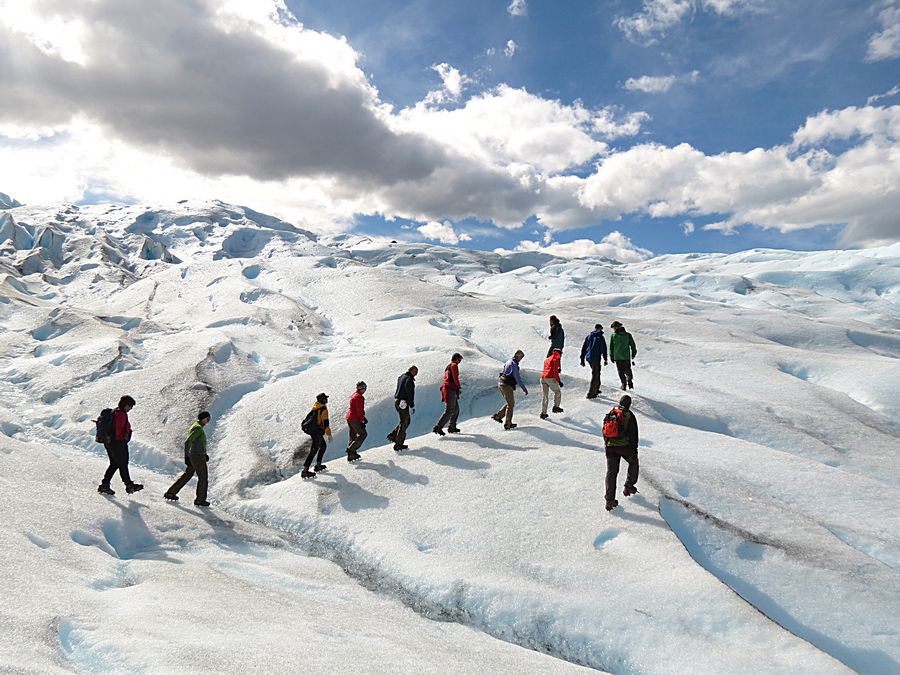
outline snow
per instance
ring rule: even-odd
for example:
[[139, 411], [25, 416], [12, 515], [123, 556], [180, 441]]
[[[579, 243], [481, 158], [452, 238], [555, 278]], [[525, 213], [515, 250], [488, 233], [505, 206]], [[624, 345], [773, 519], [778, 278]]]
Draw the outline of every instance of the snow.
[[[565, 260], [539, 252], [489, 253], [422, 244], [385, 243], [352, 235], [318, 237], [245, 207], [190, 201], [171, 206], [15, 206], [0, 214], [0, 464], [0, 529], [6, 566], [0, 664], [37, 670], [294, 670], [468, 672], [562, 672], [583, 666], [613, 672], [900, 672], [900, 457], [900, 401], [900, 245], [871, 250], [672, 255], [626, 265], [595, 258]], [[633, 406], [642, 426], [640, 493], [604, 511], [600, 420], [618, 396], [614, 368], [604, 370], [601, 399], [584, 399], [589, 377], [577, 362], [581, 341], [593, 324], [623, 321], [638, 343]], [[147, 490], [106, 499], [94, 493], [106, 456], [90, 435], [91, 419], [125, 393], [135, 396], [132, 474]], [[210, 409], [211, 510], [194, 509], [190, 483], [176, 506], [160, 498], [179, 471], [183, 434], [200, 409]], [[335, 438], [326, 455], [330, 470], [306, 482], [298, 475], [309, 445], [298, 424], [320, 390], [328, 392]], [[539, 421], [539, 371], [547, 349], [548, 315], [560, 316], [568, 338], [562, 369], [564, 413]], [[412, 364], [420, 367], [409, 450], [397, 455], [384, 437], [397, 422], [392, 400], [396, 378]], [[429, 432], [441, 412], [439, 385], [450, 354], [463, 353], [460, 435], [438, 438]], [[489, 418], [501, 405], [495, 378], [503, 362], [520, 347], [530, 396], [517, 392], [516, 430], [507, 432]], [[359, 379], [367, 381], [368, 437], [359, 463], [344, 462], [346, 405]]]

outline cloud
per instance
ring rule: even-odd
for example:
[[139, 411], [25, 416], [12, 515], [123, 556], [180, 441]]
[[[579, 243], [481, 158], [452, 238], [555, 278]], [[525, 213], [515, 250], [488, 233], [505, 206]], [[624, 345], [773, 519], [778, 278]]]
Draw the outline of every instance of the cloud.
[[695, 226], [693, 222], [689, 221], [685, 221], [681, 224], [681, 228], [685, 236], [692, 234], [695, 230]]
[[450, 66], [446, 63], [442, 63], [437, 65], [432, 66], [432, 70], [438, 73], [442, 81], [442, 89], [429, 92], [424, 100], [426, 104], [440, 104], [449, 101], [458, 101], [462, 92], [463, 86], [472, 82], [469, 78], [461, 73], [458, 69]]
[[457, 233], [454, 229], [451, 223], [445, 221], [442, 223], [433, 221], [417, 228], [420, 233], [428, 239], [438, 241], [445, 244], [451, 245], [455, 245], [462, 241], [470, 241], [472, 237], [465, 233]]
[[508, 13], [513, 16], [527, 16], [528, 11], [526, 0], [511, 0], [511, 1], [507, 8]]
[[650, 44], [655, 43], [654, 35], [663, 33], [670, 28], [679, 24], [687, 17], [698, 11], [705, 11], [724, 16], [733, 16], [750, 11], [762, 11], [766, 6], [769, 0], [643, 0], [642, 10], [632, 15], [617, 17], [614, 23], [631, 42]]
[[504, 53], [507, 58], [511, 58], [515, 55], [517, 48], [517, 44], [513, 39], [508, 40], [504, 49]]
[[669, 90], [676, 80], [676, 76], [662, 76], [658, 77], [648, 76], [644, 76], [637, 78], [628, 78], [624, 85], [625, 89], [631, 91], [640, 91], [646, 93], [663, 93]]
[[878, 101], [883, 99], [895, 97], [900, 91], [900, 86], [894, 86], [887, 91], [881, 94], [869, 96], [866, 101], [867, 106], [871, 106]]
[[869, 38], [866, 60], [872, 62], [897, 58], [900, 54], [900, 3], [896, 0], [885, 0], [880, 4], [883, 8], [879, 15], [879, 20], [882, 30]]
[[622, 262], [638, 262], [648, 259], [654, 255], [651, 251], [638, 247], [626, 236], [617, 231], [613, 231], [598, 242], [588, 239], [581, 239], [566, 243], [547, 244], [534, 241], [522, 241], [515, 249], [519, 251], [538, 251], [564, 258], [602, 257]]

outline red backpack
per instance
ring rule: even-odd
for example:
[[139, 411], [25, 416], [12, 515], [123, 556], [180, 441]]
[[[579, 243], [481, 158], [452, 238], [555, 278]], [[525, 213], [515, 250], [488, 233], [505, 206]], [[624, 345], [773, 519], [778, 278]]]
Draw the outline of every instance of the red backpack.
[[602, 434], [605, 439], [619, 439], [624, 432], [625, 424], [624, 410], [617, 406], [604, 416]]

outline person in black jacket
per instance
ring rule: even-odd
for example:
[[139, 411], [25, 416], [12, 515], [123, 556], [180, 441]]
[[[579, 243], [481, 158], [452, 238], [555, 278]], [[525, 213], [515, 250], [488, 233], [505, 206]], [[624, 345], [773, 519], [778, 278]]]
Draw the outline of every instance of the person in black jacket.
[[395, 407], [399, 416], [399, 422], [397, 426], [386, 438], [394, 444], [393, 449], [398, 452], [409, 447], [405, 445], [406, 431], [411, 421], [411, 414], [415, 409], [415, 377], [418, 372], [417, 367], [413, 365], [402, 375], [398, 379], [395, 395]]
[[635, 486], [639, 473], [638, 449], [639, 437], [638, 425], [635, 415], [630, 409], [632, 401], [631, 396], [623, 395], [620, 400], [618, 410], [620, 414], [620, 432], [618, 438], [604, 438], [607, 467], [605, 486], [605, 507], [608, 512], [618, 505], [615, 495], [620, 462], [623, 458], [628, 464], [628, 468], [626, 480], [623, 490], [624, 496], [628, 497], [638, 492]]

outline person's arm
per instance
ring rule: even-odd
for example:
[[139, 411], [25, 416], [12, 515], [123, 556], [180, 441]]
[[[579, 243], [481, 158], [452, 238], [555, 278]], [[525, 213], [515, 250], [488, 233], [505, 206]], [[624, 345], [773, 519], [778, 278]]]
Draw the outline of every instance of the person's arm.
[[128, 430], [127, 415], [123, 411], [117, 410], [114, 413], [114, 428], [113, 439], [116, 441], [128, 441]]
[[632, 449], [637, 451], [639, 443], [639, 435], [638, 424], [636, 416], [632, 411], [631, 415], [632, 419]]
[[585, 364], [585, 359], [591, 335], [588, 335], [585, 339], [582, 346], [580, 356], [580, 361], [582, 366], [586, 365]]
[[632, 355], [632, 359], [636, 358], [637, 350], [636, 345], [634, 340], [632, 336], [629, 333], [629, 343]]
[[523, 391], [527, 395], [528, 391], [526, 386], [523, 382], [521, 378], [520, 371], [519, 367], [517, 363], [513, 362], [512, 374], [518, 385]]
[[609, 363], [608, 362], [608, 352], [605, 338], [601, 335], [599, 338], [599, 344], [601, 348], [600, 353], [602, 357], [605, 364]]
[[459, 378], [459, 373], [458, 366], [454, 364], [452, 368], [452, 373], [455, 386], [458, 394], [461, 390], [461, 384]]

